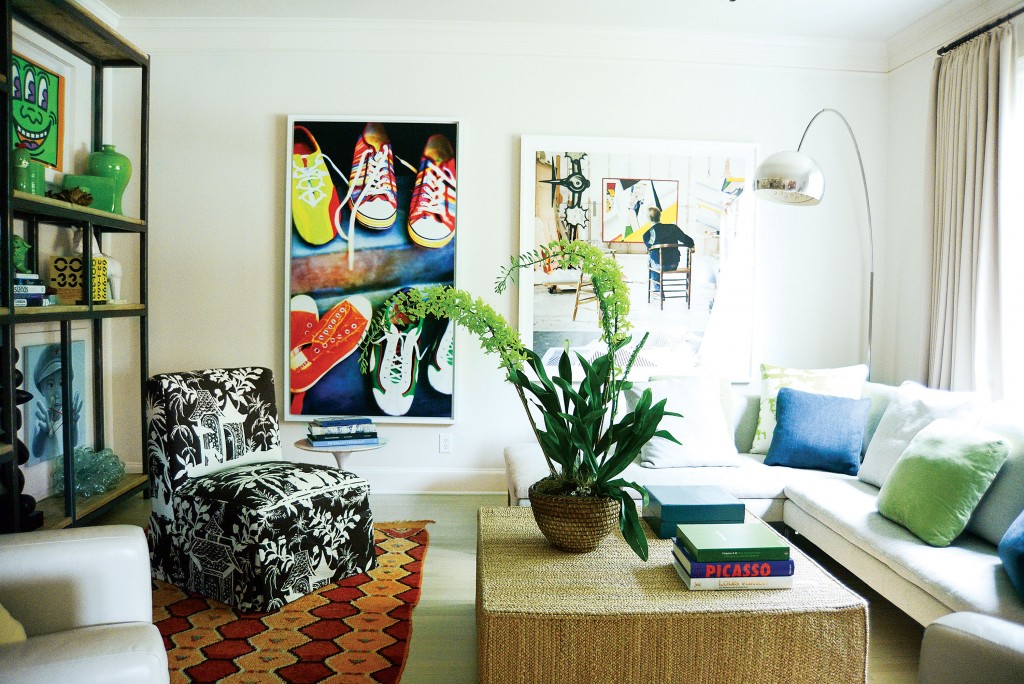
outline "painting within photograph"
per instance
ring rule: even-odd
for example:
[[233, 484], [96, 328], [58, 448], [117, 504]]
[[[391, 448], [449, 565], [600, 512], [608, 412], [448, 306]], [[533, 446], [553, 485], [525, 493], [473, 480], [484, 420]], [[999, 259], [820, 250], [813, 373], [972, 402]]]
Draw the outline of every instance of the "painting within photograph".
[[[23, 408], [26, 430], [26, 441], [30, 455], [27, 466], [63, 458], [63, 427], [65, 420], [62, 401], [61, 371], [62, 365], [60, 343], [27, 346], [23, 347], [24, 372], [29, 390], [34, 397]], [[87, 366], [85, 340], [76, 340], [71, 342], [71, 404], [72, 412], [70, 417], [72, 448], [88, 444], [89, 423], [86, 418], [85, 405], [87, 398], [85, 370]]]
[[411, 287], [455, 284], [458, 124], [450, 121], [343, 119], [292, 115], [288, 120], [286, 218], [286, 342], [288, 418], [302, 420], [320, 416], [355, 415], [372, 417], [381, 422], [451, 422], [454, 418], [454, 330], [448, 319], [406, 320], [396, 316], [378, 339], [368, 340], [371, 350], [368, 373], [360, 372], [359, 346], [367, 334], [370, 320], [392, 294]]
[[64, 108], [64, 77], [17, 54], [13, 54], [11, 80], [11, 145], [24, 144], [32, 158], [57, 171], [63, 171], [63, 159], [65, 115]]
[[649, 211], [652, 207], [659, 209], [662, 223], [675, 223], [678, 216], [679, 204], [679, 182], [672, 180], [606, 178], [602, 180], [602, 241], [607, 242], [644, 242], [644, 236], [653, 224]]
[[[606, 138], [524, 136], [521, 153], [521, 249], [528, 252], [557, 239], [584, 239], [603, 248], [618, 262], [630, 287], [634, 345], [645, 333], [651, 333], [633, 368], [635, 377], [686, 372], [696, 367], [711, 368], [722, 377], [738, 383], [749, 379], [751, 368], [754, 243], [753, 214], [747, 185], [754, 168], [754, 147], [748, 144]], [[597, 305], [586, 276], [576, 269], [562, 269], [544, 261], [524, 277], [520, 287], [520, 330], [525, 340], [553, 369], [565, 346], [590, 358], [601, 352]], [[665, 255], [660, 268], [686, 280], [683, 288], [666, 285], [663, 302], [659, 274], [650, 268]], [[648, 251], [654, 244], [672, 243], [665, 251]]]

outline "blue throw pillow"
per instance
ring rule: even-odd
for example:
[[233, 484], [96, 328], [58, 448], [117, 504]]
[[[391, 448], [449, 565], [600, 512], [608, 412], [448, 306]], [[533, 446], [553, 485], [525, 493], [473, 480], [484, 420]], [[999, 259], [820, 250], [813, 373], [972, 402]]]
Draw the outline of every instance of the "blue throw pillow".
[[1024, 600], [1024, 512], [1022, 512], [1010, 526], [998, 544], [998, 554], [1011, 582], [1017, 591], [1022, 600]]
[[865, 428], [871, 403], [871, 399], [855, 399], [810, 393], [784, 387], [779, 390], [776, 407], [777, 424], [764, 464], [819, 470], [854, 475], [858, 472]]

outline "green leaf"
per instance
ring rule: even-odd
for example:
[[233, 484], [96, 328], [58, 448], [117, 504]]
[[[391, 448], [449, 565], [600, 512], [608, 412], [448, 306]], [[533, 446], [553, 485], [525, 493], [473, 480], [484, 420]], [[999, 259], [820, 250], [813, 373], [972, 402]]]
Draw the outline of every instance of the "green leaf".
[[628, 483], [623, 480], [617, 480], [607, 484], [616, 488], [609, 490], [607, 494], [620, 501], [620, 513], [619, 518], [620, 530], [625, 541], [641, 560], [647, 561], [649, 556], [649, 546], [645, 532], [640, 522], [636, 504], [632, 497], [625, 491], [624, 487], [631, 487], [640, 491], [642, 495], [646, 494], [645, 490], [634, 484]]

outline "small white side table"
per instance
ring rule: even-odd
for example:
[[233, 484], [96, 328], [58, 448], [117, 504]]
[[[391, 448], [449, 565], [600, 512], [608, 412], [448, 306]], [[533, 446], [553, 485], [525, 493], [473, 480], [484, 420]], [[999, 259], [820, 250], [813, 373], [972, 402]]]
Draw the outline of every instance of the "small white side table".
[[303, 438], [295, 442], [294, 446], [302, 450], [321, 453], [329, 453], [333, 454], [337, 462], [338, 468], [348, 470], [346, 464], [352, 452], [372, 450], [380, 448], [387, 444], [387, 440], [381, 437], [378, 444], [372, 445], [362, 445], [346, 447], [338, 446], [325, 447], [314, 446], [309, 443], [307, 439]]

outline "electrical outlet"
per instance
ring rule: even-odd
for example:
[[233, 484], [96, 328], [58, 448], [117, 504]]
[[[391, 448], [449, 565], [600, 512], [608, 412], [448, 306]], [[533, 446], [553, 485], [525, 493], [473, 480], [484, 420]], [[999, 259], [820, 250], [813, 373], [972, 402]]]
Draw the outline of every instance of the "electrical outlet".
[[439, 434], [439, 453], [452, 453], [453, 439], [451, 432], [443, 432]]

